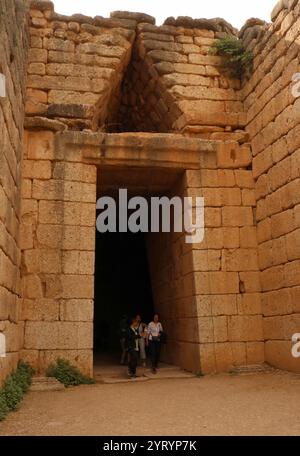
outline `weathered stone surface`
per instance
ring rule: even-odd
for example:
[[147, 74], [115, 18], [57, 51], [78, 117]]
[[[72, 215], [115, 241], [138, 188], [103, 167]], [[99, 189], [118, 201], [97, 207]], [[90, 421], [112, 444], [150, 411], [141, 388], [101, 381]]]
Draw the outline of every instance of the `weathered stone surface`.
[[79, 104], [52, 104], [48, 106], [48, 108], [47, 113], [48, 117], [56, 117], [79, 118], [87, 118], [92, 117], [93, 113], [93, 111], [90, 107], [81, 105]]
[[221, 144], [218, 153], [218, 166], [221, 168], [245, 168], [250, 165], [252, 160], [250, 147], [246, 146], [241, 146], [237, 143], [225, 143]]
[[33, 160], [37, 159], [42, 160], [50, 160], [54, 158], [54, 134], [48, 131], [42, 132], [30, 132], [28, 140], [28, 158]]
[[127, 19], [136, 20], [137, 22], [144, 23], [155, 24], [155, 18], [149, 15], [141, 13], [130, 12], [124, 11], [115, 11], [110, 13], [110, 17], [115, 18]]
[[38, 117], [34, 116], [36, 117], [26, 117], [24, 123], [25, 128], [28, 130], [39, 130], [62, 131], [66, 129], [67, 129], [66, 125], [63, 123], [59, 121], [50, 119], [43, 117]]

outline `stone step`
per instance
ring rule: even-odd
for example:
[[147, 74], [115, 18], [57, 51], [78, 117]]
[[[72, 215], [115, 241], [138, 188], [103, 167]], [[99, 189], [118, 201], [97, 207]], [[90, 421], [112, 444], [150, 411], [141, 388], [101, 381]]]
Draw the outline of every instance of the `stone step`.
[[260, 373], [272, 373], [274, 372], [274, 368], [265, 363], [261, 363], [263, 364], [246, 365], [242, 366], [237, 366], [231, 369], [230, 373], [236, 375], [248, 375]]
[[111, 384], [133, 382], [141, 382], [149, 380], [170, 379], [191, 378], [195, 377], [195, 375], [181, 369], [179, 367], [167, 365], [162, 365], [161, 369], [158, 369], [156, 374], [153, 374], [149, 368], [138, 368], [137, 373], [138, 377], [135, 379], [130, 379], [127, 374], [126, 368], [121, 371], [119, 369], [113, 372], [102, 371], [98, 371], [95, 377], [97, 383], [102, 383]]
[[167, 379], [178, 379], [195, 378], [195, 375], [186, 371], [182, 370], [178, 368], [175, 368], [171, 369], [158, 369], [156, 374], [155, 374], [150, 371], [144, 374], [145, 376], [146, 377], [152, 380]]
[[127, 376], [121, 377], [122, 376], [116, 377], [118, 376], [112, 377], [102, 376], [104, 377], [99, 377], [96, 379], [97, 383], [108, 384], [116, 384], [125, 383], [144, 382], [150, 380], [144, 376], [139, 376], [135, 378], [131, 378]]
[[60, 391], [65, 390], [65, 388], [63, 384], [59, 382], [56, 378], [50, 377], [33, 377], [32, 382], [32, 383], [29, 390], [32, 392], [36, 392], [55, 391]]

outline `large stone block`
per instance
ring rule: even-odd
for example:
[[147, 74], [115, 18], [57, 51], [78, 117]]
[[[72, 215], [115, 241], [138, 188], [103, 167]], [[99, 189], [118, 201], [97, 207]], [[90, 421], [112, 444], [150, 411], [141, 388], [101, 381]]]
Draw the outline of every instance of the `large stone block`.
[[39, 200], [64, 200], [64, 182], [59, 180], [52, 180], [46, 181], [34, 179], [32, 189], [32, 198]]
[[287, 257], [289, 261], [294, 261], [292, 260], [300, 259], [300, 229], [297, 229], [291, 233], [287, 234], [286, 239], [286, 245]]
[[48, 349], [55, 349], [59, 348], [58, 343], [58, 331], [60, 323], [54, 322], [35, 322], [27, 321], [25, 324], [25, 331], [24, 348], [33, 350]]
[[39, 350], [27, 350], [22, 348], [20, 351], [20, 359], [25, 362], [29, 364], [38, 372], [39, 364]]
[[206, 227], [220, 227], [221, 225], [221, 209], [219, 208], [214, 208], [206, 207], [204, 210], [205, 223]]
[[205, 273], [197, 272], [195, 275], [195, 284], [196, 294], [230, 294], [239, 292], [239, 285], [238, 274], [234, 272], [209, 272]]
[[95, 166], [91, 165], [87, 165], [79, 163], [65, 163], [61, 162], [55, 164], [53, 172], [53, 179], [61, 179], [66, 180], [83, 182], [90, 183], [95, 183], [97, 178], [97, 170]]
[[269, 147], [259, 154], [253, 158], [253, 174], [254, 178], [257, 178], [271, 168], [273, 164], [272, 157], [272, 151], [271, 147]]
[[215, 341], [214, 340], [213, 325], [213, 318], [211, 317], [202, 317], [198, 319], [198, 323], [199, 339], [200, 344], [206, 343]]
[[288, 183], [282, 187], [278, 190], [280, 197], [281, 206], [283, 210], [288, 209], [300, 203], [300, 179], [296, 179]]
[[[56, 90], [57, 87], [60, 87], [61, 83], [52, 84], [53, 89], [49, 90], [48, 99], [48, 104], [74, 104], [91, 105], [95, 105], [99, 100], [99, 93], [95, 93], [88, 91], [80, 93], [74, 89]], [[36, 82], [35, 86], [42, 88], [44, 88], [46, 84], [42, 82]], [[101, 90], [105, 91], [105, 88], [102, 84]], [[72, 87], [76, 86], [76, 84], [73, 84]], [[47, 85], [50, 86], [50, 83]], [[100, 90], [98, 87], [98, 91]]]
[[221, 143], [219, 147], [217, 158], [218, 162], [218, 168], [229, 168], [234, 169], [246, 167], [250, 165], [252, 161], [252, 156], [250, 147], [246, 145], [241, 146], [237, 143], [233, 142], [232, 143], [228, 142], [229, 143]]
[[228, 340], [228, 331], [227, 320], [227, 316], [215, 316], [217, 317], [213, 317], [213, 326], [214, 342], [227, 342]]
[[53, 132], [47, 131], [42, 132], [41, 130], [37, 132], [30, 132], [28, 139], [28, 158], [34, 160], [50, 160], [54, 159], [54, 136]]
[[7, 321], [5, 325], [4, 333], [6, 337], [6, 349], [7, 353], [12, 352], [19, 352], [23, 345], [24, 323], [22, 322], [17, 322], [19, 323]]
[[233, 366], [242, 366], [247, 364], [246, 357], [246, 343], [242, 342], [230, 342], [231, 352], [232, 350], [232, 356]]
[[25, 249], [32, 249], [34, 244], [34, 225], [31, 223], [22, 223], [20, 229], [20, 248], [24, 250]]
[[226, 295], [212, 295], [208, 297], [209, 300], [211, 304], [211, 315], [216, 316], [234, 315], [237, 314], [237, 296], [234, 294], [228, 294]]
[[23, 199], [21, 205], [21, 212], [22, 220], [25, 221], [31, 221], [36, 223], [37, 221], [37, 214], [38, 208], [37, 201], [30, 199]]
[[235, 206], [241, 206], [241, 192], [239, 188], [205, 188], [197, 190], [189, 189], [189, 196], [203, 196], [204, 200], [205, 206], [212, 207]]
[[39, 224], [37, 228], [37, 240], [39, 248], [54, 249], [59, 249], [62, 247], [63, 235], [63, 227], [60, 225], [43, 225]]
[[241, 341], [263, 341], [263, 320], [261, 315], [257, 315], [253, 316], [228, 316], [228, 330], [229, 340], [238, 342]]
[[63, 266], [63, 272], [66, 274], [77, 274], [90, 275], [94, 274], [95, 268], [95, 253], [92, 251], [64, 251], [63, 254], [63, 260], [62, 258]]
[[22, 305], [22, 320], [27, 321], [40, 321], [38, 322], [47, 321], [59, 321], [59, 301], [55, 300], [47, 299], [41, 298], [43, 299], [24, 299]]
[[239, 273], [240, 283], [240, 291], [244, 293], [253, 293], [260, 292], [261, 290], [261, 276], [259, 272], [241, 272]]
[[201, 344], [200, 345], [200, 354], [201, 368], [201, 372], [204, 374], [209, 374], [216, 373], [217, 368], [216, 367], [215, 345], [216, 344], [210, 343], [203, 343]]
[[221, 266], [221, 251], [217, 250], [211, 250], [207, 251], [203, 250], [193, 250], [193, 263], [188, 268], [186, 272], [197, 271], [219, 271]]
[[28, 62], [30, 63], [34, 62], [35, 63], [39, 62], [42, 63], [46, 63], [47, 61], [47, 50], [45, 49], [31, 48], [33, 49], [29, 49], [28, 58]]
[[256, 249], [237, 249], [235, 250], [223, 250], [222, 255], [222, 270], [227, 271], [258, 271], [258, 258]]
[[299, 314], [300, 312], [300, 287], [294, 287], [290, 289], [289, 288], [291, 299], [291, 305], [292, 311]]
[[274, 191], [280, 187], [281, 187], [291, 180], [292, 171], [291, 164], [291, 159], [292, 158], [288, 157], [278, 163], [271, 168], [268, 173], [269, 184], [272, 191]]
[[31, 274], [23, 277], [22, 282], [23, 280], [23, 295], [25, 298], [34, 299], [38, 299], [43, 297], [43, 290], [41, 281], [39, 277], [35, 274]]
[[21, 197], [24, 198], [31, 198], [32, 182], [30, 179], [22, 179], [21, 188]]
[[233, 359], [232, 348], [230, 343], [216, 343], [215, 346], [216, 368], [216, 372], [225, 372], [230, 371], [233, 365]]
[[277, 290], [284, 287], [285, 283], [284, 268], [281, 264], [280, 266], [273, 267], [266, 270], [262, 272], [261, 277], [262, 290], [265, 291]]
[[63, 249], [68, 250], [77, 250], [79, 249], [85, 251], [95, 251], [95, 231], [96, 233], [95, 227], [83, 227], [69, 226], [69, 225], [64, 227], [63, 240]]
[[261, 315], [262, 313], [262, 305], [261, 294], [259, 293], [244, 293], [246, 294], [241, 294], [237, 296], [237, 303], [238, 313], [241, 315]]
[[64, 275], [61, 277], [62, 287], [62, 298], [69, 299], [77, 298], [78, 299], [92, 299], [94, 296], [94, 275]]
[[68, 202], [54, 201], [39, 201], [39, 222], [45, 224], [58, 224], [78, 226], [95, 227], [96, 221], [96, 208], [95, 204], [91, 203]]
[[300, 260], [297, 260], [292, 262], [288, 262], [284, 267], [284, 285], [288, 287], [296, 286], [300, 285]]
[[67, 359], [74, 365], [76, 365], [85, 375], [93, 376], [93, 349], [56, 349], [52, 350], [50, 349], [39, 351], [38, 371], [43, 374], [52, 362], [53, 364], [58, 358], [62, 358]]
[[256, 226], [250, 227], [252, 226], [245, 226], [247, 227], [242, 227], [240, 230], [240, 244], [241, 248], [257, 248], [257, 228]]
[[57, 350], [64, 349], [88, 349], [92, 348], [93, 340], [93, 325], [89, 322], [33, 322], [27, 321], [25, 325], [25, 342], [24, 349], [37, 349], [42, 350], [53, 349]]
[[84, 322], [93, 320], [94, 310], [94, 301], [85, 299], [74, 299], [70, 300], [60, 300], [60, 319], [64, 321], [80, 321]]
[[265, 220], [260, 221], [257, 225], [257, 239], [258, 243], [263, 243], [261, 242], [269, 241], [272, 237], [271, 223], [271, 219], [270, 218], [266, 218]]
[[96, 183], [85, 183], [65, 181], [64, 184], [64, 199], [67, 201], [75, 201], [87, 203], [96, 203]]
[[253, 226], [253, 212], [251, 207], [222, 207], [222, 220], [224, 226], [236, 226], [240, 227], [247, 226]]
[[75, 44], [71, 41], [67, 40], [63, 40], [56, 38], [44, 38], [43, 43], [43, 47], [48, 50], [58, 51], [63, 52], [68, 52], [73, 53], [75, 50]]
[[288, 261], [286, 245], [286, 241], [284, 237], [280, 237], [282, 238], [274, 239], [272, 242], [272, 247], [273, 265], [277, 265], [286, 263]]
[[58, 326], [58, 339], [57, 344], [60, 349], [93, 349], [93, 324], [90, 322], [83, 322], [60, 322]]
[[292, 296], [292, 289], [284, 288], [283, 289], [274, 291], [267, 292], [262, 295], [262, 312], [264, 316], [277, 316], [286, 314], [291, 313], [295, 310], [294, 308]]
[[256, 205], [256, 199], [254, 190], [250, 189], [243, 189], [242, 192], [242, 202], [243, 206], [250, 206], [255, 207]]
[[45, 160], [41, 161], [37, 160], [24, 160], [23, 163], [23, 177], [33, 179], [33, 178], [42, 179], [50, 179], [51, 177], [51, 162]]

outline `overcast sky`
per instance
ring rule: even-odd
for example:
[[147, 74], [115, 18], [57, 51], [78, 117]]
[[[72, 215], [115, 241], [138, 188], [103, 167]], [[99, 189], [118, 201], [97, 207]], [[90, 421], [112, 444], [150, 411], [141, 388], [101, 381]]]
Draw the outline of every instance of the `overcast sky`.
[[53, 0], [56, 12], [69, 15], [75, 13], [79, 13], [91, 16], [98, 15], [108, 17], [111, 11], [122, 10], [147, 13], [155, 17], [158, 25], [163, 23], [164, 19], [170, 16], [190, 16], [194, 18], [203, 18], [222, 17], [236, 27], [240, 29], [247, 19], [255, 16], [270, 22], [270, 14], [272, 9], [277, 2], [277, 0], [187, 0], [85, 0]]

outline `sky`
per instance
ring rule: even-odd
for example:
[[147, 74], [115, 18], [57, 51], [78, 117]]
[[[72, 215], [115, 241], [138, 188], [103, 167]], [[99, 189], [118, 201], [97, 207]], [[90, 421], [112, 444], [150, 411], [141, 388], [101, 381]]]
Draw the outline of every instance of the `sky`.
[[143, 0], [52, 0], [55, 5], [55, 9], [57, 13], [69, 15], [79, 13], [91, 16], [99, 15], [108, 18], [111, 11], [121, 10], [147, 13], [155, 17], [157, 25], [162, 24], [165, 19], [170, 16], [189, 16], [195, 18], [206, 18], [221, 17], [225, 19], [237, 28], [241, 28], [247, 19], [254, 17], [260, 18], [270, 22], [270, 14], [277, 0], [252, 0], [248, 1], [242, 0]]

